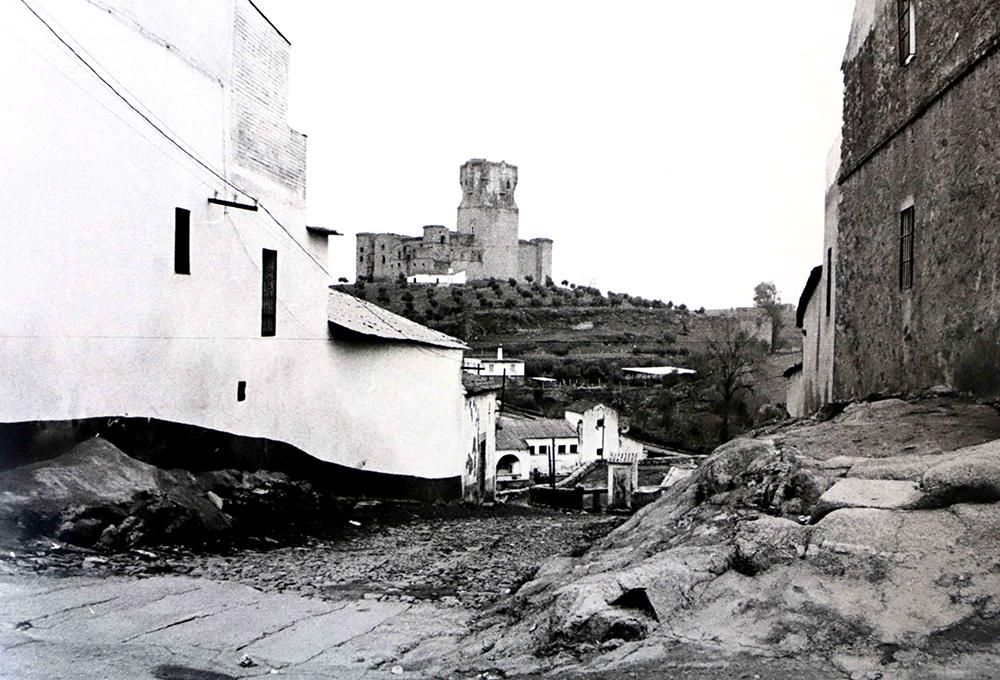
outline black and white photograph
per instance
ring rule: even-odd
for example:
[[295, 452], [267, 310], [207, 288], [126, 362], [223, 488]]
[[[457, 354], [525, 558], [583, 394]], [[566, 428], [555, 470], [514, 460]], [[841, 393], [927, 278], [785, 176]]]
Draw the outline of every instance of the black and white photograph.
[[0, 680], [379, 680], [1000, 680], [1000, 0], [621, 0], [1, 0], [0, 255]]

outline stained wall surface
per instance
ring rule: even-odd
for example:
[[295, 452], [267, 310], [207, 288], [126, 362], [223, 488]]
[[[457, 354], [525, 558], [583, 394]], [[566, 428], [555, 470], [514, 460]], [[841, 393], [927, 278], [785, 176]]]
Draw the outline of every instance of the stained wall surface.
[[[945, 3], [915, 1], [917, 46], [915, 58], [905, 67], [899, 60], [897, 2], [865, 0], [858, 3], [853, 32], [844, 64], [845, 86], [844, 128], [835, 268], [836, 320], [834, 398], [845, 399], [880, 392], [913, 390], [953, 380], [970, 361], [969, 348], [995, 331], [1000, 323], [1000, 232], [996, 227], [1000, 214], [1000, 149], [996, 148], [1000, 137], [1000, 5], [992, 0], [961, 0]], [[900, 213], [912, 206], [915, 212], [913, 287], [900, 287]]]

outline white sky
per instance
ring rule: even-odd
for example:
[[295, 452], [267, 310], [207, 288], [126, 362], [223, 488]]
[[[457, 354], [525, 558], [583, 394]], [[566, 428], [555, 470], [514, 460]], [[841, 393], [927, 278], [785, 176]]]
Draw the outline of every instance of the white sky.
[[821, 261], [825, 158], [839, 130], [842, 85], [839, 68], [849, 31], [852, 0], [660, 1], [514, 0], [487, 3], [462, 0], [371, 0], [348, 2], [255, 0], [292, 43], [291, 124], [308, 135], [308, 223], [334, 227], [348, 235], [332, 239], [334, 276], [354, 277], [354, 234], [359, 231], [388, 231], [418, 235], [423, 224], [455, 225], [460, 164], [476, 156], [519, 165], [520, 236], [554, 238], [553, 276], [616, 291], [710, 308], [751, 305], [754, 284], [773, 279], [787, 302], [796, 302], [810, 268]]

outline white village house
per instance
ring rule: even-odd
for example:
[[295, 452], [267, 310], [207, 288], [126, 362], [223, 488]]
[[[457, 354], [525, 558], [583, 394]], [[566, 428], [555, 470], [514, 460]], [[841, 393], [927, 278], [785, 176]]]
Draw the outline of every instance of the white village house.
[[504, 358], [503, 348], [498, 346], [495, 357], [465, 357], [463, 361], [463, 368], [466, 372], [484, 376], [496, 377], [521, 378], [525, 377], [525, 361], [517, 359]]
[[134, 428], [165, 428], [191, 436], [245, 438], [272, 452], [302, 452], [328, 464], [329, 473], [360, 492], [367, 488], [447, 497], [488, 495], [495, 464], [491, 458], [495, 397], [464, 394], [462, 383], [463, 343], [331, 289], [326, 266], [328, 231], [305, 227], [305, 136], [286, 125], [289, 42], [249, 0], [180, 0], [169, 2], [33, 0], [37, 16], [20, 3], [3, 3], [0, 22], [24, 41], [0, 40], [2, 63], [17, 64], [18, 76], [9, 80], [0, 123], [9, 134], [0, 165], [5, 264], [0, 270], [0, 376], [0, 428], [34, 437], [60, 425], [71, 431], [111, 417]]
[[496, 437], [497, 482], [501, 482], [530, 479], [534, 472], [549, 475], [550, 455], [555, 454], [556, 475], [565, 475], [581, 465], [582, 461], [579, 451], [579, 441], [576, 430], [564, 420], [506, 414], [501, 416]]

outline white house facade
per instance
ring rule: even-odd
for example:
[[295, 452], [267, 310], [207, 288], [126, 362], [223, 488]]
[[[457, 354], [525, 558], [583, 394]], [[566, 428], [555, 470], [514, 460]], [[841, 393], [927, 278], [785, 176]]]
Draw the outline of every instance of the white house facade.
[[[288, 41], [249, 0], [173, 0], [169, 3], [116, 0], [32, 0], [37, 16], [20, 3], [4, 3], [0, 22], [21, 40], [0, 40], [2, 63], [12, 64], [0, 125], [9, 131], [0, 168], [5, 264], [0, 270], [0, 376], [0, 423], [9, 426], [113, 417], [179, 425], [279, 443], [331, 464], [349, 479], [368, 472], [397, 482], [398, 489], [420, 480], [446, 495], [459, 496], [469, 447], [467, 405], [461, 382], [462, 343], [330, 289], [324, 235], [310, 235], [305, 226], [305, 137], [286, 125]], [[77, 57], [51, 31], [76, 48]]]

